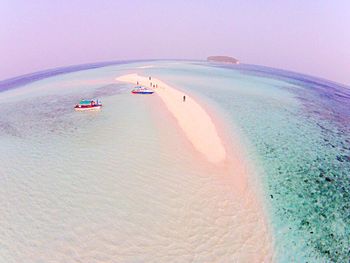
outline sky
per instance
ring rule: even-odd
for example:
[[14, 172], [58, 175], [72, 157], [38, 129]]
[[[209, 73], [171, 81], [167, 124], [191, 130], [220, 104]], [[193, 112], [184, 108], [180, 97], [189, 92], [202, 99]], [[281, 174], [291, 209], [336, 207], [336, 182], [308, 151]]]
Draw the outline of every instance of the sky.
[[131, 59], [204, 59], [211, 55], [227, 55], [235, 57], [243, 63], [262, 65], [295, 71], [350, 85], [350, 0], [319, 0], [315, 1], [293, 0], [172, 0], [29, 0], [0, 0], [0, 80], [50, 68], [94, 62]]

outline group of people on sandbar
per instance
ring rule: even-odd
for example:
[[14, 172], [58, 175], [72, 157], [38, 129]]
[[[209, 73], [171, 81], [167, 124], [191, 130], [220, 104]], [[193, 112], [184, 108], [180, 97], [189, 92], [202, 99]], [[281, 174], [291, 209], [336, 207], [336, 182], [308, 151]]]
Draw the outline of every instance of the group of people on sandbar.
[[[151, 83], [150, 81], [150, 87], [157, 88], [158, 88], [158, 85], [153, 83], [152, 85], [152, 81]], [[183, 96], [183, 102], [187, 101], [186, 100], [186, 96], [184, 94]], [[149, 79], [149, 81], [153, 80], [152, 79], [150, 75], [148, 79]], [[139, 81], [137, 81], [137, 85], [139, 85]]]

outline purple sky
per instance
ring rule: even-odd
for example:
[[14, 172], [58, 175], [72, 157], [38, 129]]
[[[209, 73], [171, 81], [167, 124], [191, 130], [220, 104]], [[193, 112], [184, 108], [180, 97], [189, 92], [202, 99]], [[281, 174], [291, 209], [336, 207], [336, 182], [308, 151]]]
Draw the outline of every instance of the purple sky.
[[292, 70], [325, 78], [350, 85], [350, 0], [320, 0], [316, 1], [290, 0], [279, 1], [273, 0], [176, 0], [171, 1], [159, 0], [94, 0], [0, 0], [0, 80], [48, 68], [92, 62], [125, 59], [170, 58], [203, 59], [210, 55], [231, 55], [246, 63], [257, 64]]

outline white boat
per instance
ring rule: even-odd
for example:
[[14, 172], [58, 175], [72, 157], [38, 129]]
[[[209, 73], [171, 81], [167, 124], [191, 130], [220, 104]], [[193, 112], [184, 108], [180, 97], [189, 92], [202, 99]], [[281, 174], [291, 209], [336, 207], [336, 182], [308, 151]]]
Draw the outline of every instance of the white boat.
[[145, 87], [141, 86], [136, 86], [132, 91], [133, 94], [153, 94], [154, 92], [154, 91]]
[[81, 99], [83, 100], [80, 100], [79, 104], [78, 104], [74, 107], [76, 111], [99, 110], [101, 109], [102, 105], [101, 101], [97, 100], [99, 99], [93, 100], [95, 99], [89, 100]]

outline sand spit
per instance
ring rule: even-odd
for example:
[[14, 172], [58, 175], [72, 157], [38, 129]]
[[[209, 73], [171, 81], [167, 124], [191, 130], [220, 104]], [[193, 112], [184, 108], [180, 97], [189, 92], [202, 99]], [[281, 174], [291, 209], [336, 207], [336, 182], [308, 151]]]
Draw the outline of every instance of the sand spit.
[[[117, 78], [116, 80], [129, 83], [136, 84], [138, 83], [146, 87], [150, 87], [151, 84], [156, 86], [155, 91], [165, 104], [168, 109], [176, 119], [180, 127], [183, 131], [185, 135], [192, 144], [196, 150], [205, 156], [207, 160], [213, 163], [218, 163], [223, 162], [226, 158], [226, 151], [224, 145], [212, 120], [205, 110], [193, 99], [187, 94], [172, 87], [160, 80], [152, 77], [150, 81], [149, 77], [144, 77], [137, 74], [128, 74]], [[186, 96], [185, 101], [183, 101], [183, 96]]]
[[[235, 240], [226, 256], [231, 257], [232, 261], [245, 262], [273, 262], [272, 243], [269, 227], [260, 200], [252, 186], [248, 183], [250, 170], [243, 161], [242, 154], [235, 150], [232, 154], [232, 149], [225, 149], [224, 142], [213, 121], [210, 116], [202, 106], [189, 95], [182, 91], [176, 89], [156, 78], [152, 78], [141, 76], [137, 74], [129, 74], [115, 78], [118, 81], [150, 87], [152, 82], [152, 87], [159, 96], [175, 119], [187, 138], [198, 152], [200, 152], [208, 161], [216, 166], [215, 171], [208, 172], [216, 175], [221, 174], [220, 181], [226, 188], [222, 195], [228, 195], [226, 200], [227, 206], [224, 210], [228, 213], [233, 213], [233, 215], [226, 217], [218, 217], [216, 223], [228, 219], [226, 227], [220, 223], [222, 230], [232, 229], [224, 235]], [[226, 167], [227, 163], [231, 168], [224, 170], [219, 167]], [[183, 102], [183, 96], [187, 99]], [[222, 166], [219, 164], [226, 164]]]

